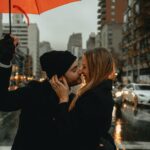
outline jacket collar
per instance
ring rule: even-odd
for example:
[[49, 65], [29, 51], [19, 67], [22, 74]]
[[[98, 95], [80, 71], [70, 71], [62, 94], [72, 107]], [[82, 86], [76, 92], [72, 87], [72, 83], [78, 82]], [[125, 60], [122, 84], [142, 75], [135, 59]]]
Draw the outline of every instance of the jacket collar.
[[112, 80], [108, 79], [103, 81], [96, 87], [101, 88], [111, 90], [112, 90], [112, 82], [113, 84]]

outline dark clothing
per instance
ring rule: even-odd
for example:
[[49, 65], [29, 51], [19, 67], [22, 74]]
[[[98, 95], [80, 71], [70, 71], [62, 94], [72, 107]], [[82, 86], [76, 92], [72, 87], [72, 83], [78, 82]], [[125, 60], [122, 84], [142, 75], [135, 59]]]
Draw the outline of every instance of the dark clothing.
[[56, 123], [55, 118], [57, 112], [58, 104], [58, 99], [55, 93], [52, 89], [48, 81], [41, 82], [34, 81], [28, 84], [26, 87], [20, 88], [14, 91], [9, 91], [8, 93], [9, 80], [11, 72], [11, 69], [8, 69], [0, 68], [0, 97], [1, 95], [0, 102], [0, 110], [3, 111], [12, 111], [21, 110], [18, 130], [12, 148], [12, 150], [47, 150], [45, 149], [52, 150], [60, 150], [57, 137], [58, 135], [56, 127]]
[[88, 91], [84, 94], [78, 99], [74, 108], [68, 113], [66, 103], [60, 105], [59, 107], [60, 113], [56, 120], [61, 121], [58, 123], [62, 125], [62, 132], [61, 130], [62, 138], [66, 139], [67, 143], [66, 146], [68, 150], [98, 150], [99, 148], [100, 137], [105, 137], [111, 140], [112, 140], [108, 135], [108, 131], [111, 126], [112, 116], [112, 114], [114, 103], [111, 92], [112, 86], [112, 82], [111, 80], [108, 80], [104, 81], [96, 87]]

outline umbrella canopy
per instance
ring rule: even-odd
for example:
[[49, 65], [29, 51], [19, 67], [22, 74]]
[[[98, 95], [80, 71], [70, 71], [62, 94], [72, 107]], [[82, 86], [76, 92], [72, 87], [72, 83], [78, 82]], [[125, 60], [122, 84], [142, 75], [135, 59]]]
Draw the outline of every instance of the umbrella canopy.
[[20, 13], [20, 10], [16, 9], [15, 6], [18, 6], [23, 9], [26, 13], [33, 14], [40, 14], [46, 11], [57, 7], [63, 5], [73, 2], [78, 1], [80, 0], [0, 0], [0, 13], [9, 13], [9, 4], [11, 4], [11, 13]]
[[[57, 7], [60, 6], [73, 2], [78, 1], [80, 0], [0, 0], [0, 13], [10, 13], [8, 14], [15, 13], [19, 13], [36, 14], [40, 14], [46, 11]], [[9, 18], [10, 20], [10, 27], [11, 25], [11, 14]], [[10, 31], [11, 33], [11, 30]]]

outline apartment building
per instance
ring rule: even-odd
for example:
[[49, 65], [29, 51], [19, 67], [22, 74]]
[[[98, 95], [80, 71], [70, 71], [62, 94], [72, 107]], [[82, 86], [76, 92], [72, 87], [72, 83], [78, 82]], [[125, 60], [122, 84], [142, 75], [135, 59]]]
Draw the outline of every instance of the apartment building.
[[124, 82], [130, 80], [131, 82], [135, 82], [150, 83], [150, 1], [148, 0], [132, 0], [128, 1], [128, 7], [124, 15], [123, 37], [122, 44], [123, 61], [122, 65], [123, 73], [123, 78]]
[[100, 36], [99, 40], [101, 41], [96, 40], [96, 45], [98, 45], [106, 48], [110, 51], [114, 53], [120, 54], [121, 52], [120, 46], [119, 45], [121, 41], [122, 37], [122, 33], [123, 15], [125, 10], [127, 6], [127, 0], [98, 0], [98, 12], [97, 10], [98, 16], [98, 23], [97, 21], [98, 27], [98, 35]]

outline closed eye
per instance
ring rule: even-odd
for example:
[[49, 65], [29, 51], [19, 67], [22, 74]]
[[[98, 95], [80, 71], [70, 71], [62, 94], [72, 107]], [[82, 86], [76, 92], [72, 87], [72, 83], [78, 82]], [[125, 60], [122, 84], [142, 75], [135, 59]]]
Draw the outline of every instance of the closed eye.
[[76, 66], [72, 68], [71, 71], [76, 72], [78, 68], [78, 66]]

